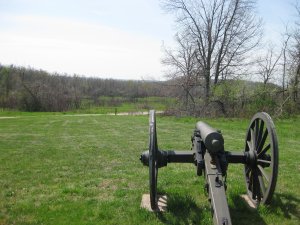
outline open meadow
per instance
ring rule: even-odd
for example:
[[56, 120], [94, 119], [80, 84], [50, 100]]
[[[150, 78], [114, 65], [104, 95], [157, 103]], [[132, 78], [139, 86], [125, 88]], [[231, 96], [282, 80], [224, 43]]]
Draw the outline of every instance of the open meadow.
[[[140, 208], [142, 195], [148, 192], [148, 168], [143, 166], [139, 160], [140, 153], [146, 150], [148, 145], [148, 116], [78, 115], [44, 113], [10, 114], [4, 113], [0, 114], [0, 224], [121, 224], [212, 224], [209, 205], [204, 190], [204, 178], [196, 176], [195, 166], [188, 164], [171, 164], [159, 170], [158, 181], [158, 191], [168, 195], [168, 212], [155, 214]], [[249, 209], [240, 196], [246, 192], [242, 165], [229, 165], [227, 180], [228, 187], [227, 194], [233, 224], [300, 224], [300, 166], [300, 117], [274, 121], [279, 141], [279, 175], [272, 206], [261, 206], [256, 210]], [[191, 145], [190, 138], [197, 118], [178, 118], [157, 116], [158, 145], [162, 149], [190, 149]], [[250, 119], [221, 119], [205, 119], [209, 124], [222, 131], [225, 141], [225, 149], [243, 151], [245, 135]]]

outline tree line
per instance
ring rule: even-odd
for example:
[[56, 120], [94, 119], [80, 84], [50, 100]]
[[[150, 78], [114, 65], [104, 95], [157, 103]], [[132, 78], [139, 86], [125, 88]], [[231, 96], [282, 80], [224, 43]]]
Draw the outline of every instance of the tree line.
[[[88, 105], [97, 106], [103, 105], [100, 96], [117, 97], [121, 96], [130, 101], [136, 101], [134, 99], [152, 96], [164, 97], [165, 96], [171, 96], [168, 89], [163, 88], [164, 82], [148, 81], [116, 80], [112, 79], [89, 78], [76, 75], [72, 76], [65, 74], [51, 74], [45, 71], [11, 65], [12, 66], [5, 66], [0, 64], [0, 108], [7, 108], [28, 111], [65, 111], [82, 108]], [[113, 98], [111, 104], [114, 105]]]
[[[204, 97], [203, 84], [201, 80], [197, 81], [199, 86], [184, 86], [186, 77], [179, 77], [163, 81], [136, 81], [107, 79], [72, 76], [64, 74], [51, 74], [45, 71], [15, 66], [8, 66], [0, 65], [0, 108], [4, 108], [27, 111], [60, 111], [58, 112], [97, 106], [109, 106], [114, 107], [121, 103], [118, 97], [120, 96], [128, 102], [135, 102], [140, 98], [152, 97], [153, 96], [167, 98], [177, 98], [176, 103], [167, 109], [166, 113], [174, 115], [213, 116], [247, 116], [251, 115], [257, 111], [267, 111], [271, 113], [275, 113], [289, 115], [299, 112], [299, 108], [293, 98], [287, 98], [284, 103], [280, 100], [289, 96], [286, 92], [292, 93], [293, 88], [289, 88], [283, 92], [281, 86], [272, 83], [256, 82], [238, 79], [231, 79], [223, 80], [213, 87], [212, 96], [210, 96], [210, 103], [205, 106]], [[109, 99], [101, 98], [102, 96], [109, 97]]]

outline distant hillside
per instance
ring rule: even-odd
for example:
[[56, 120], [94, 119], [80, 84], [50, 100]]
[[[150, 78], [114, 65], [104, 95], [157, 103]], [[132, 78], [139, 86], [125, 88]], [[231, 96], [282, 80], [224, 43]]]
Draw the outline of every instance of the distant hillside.
[[[64, 111], [80, 109], [87, 107], [99, 107], [108, 106], [114, 107], [119, 104], [128, 102], [134, 104], [141, 98], [156, 97], [168, 99], [172, 97], [172, 101], [164, 100], [168, 106], [166, 113], [180, 115], [205, 116], [248, 116], [253, 114], [258, 111], [266, 111], [271, 114], [282, 115], [288, 115], [300, 112], [300, 104], [292, 98], [290, 90], [282, 90], [281, 87], [271, 83], [264, 84], [260, 82], [255, 82], [243, 80], [223, 80], [212, 86], [209, 102], [204, 101], [204, 88], [203, 80], [191, 81], [181, 78], [171, 79], [167, 81], [145, 81], [121, 80], [81, 77], [75, 75], [71, 76], [64, 74], [50, 74], [46, 71], [14, 66], [6, 66], [0, 65], [0, 108], [4, 108], [28, 111]], [[148, 105], [143, 108], [147, 109]]]
[[7, 108], [11, 108], [29, 111], [64, 111], [79, 108], [84, 100], [88, 99], [96, 105], [99, 104], [99, 96], [106, 96], [115, 97], [120, 96], [131, 99], [152, 96], [162, 97], [170, 95], [169, 90], [163, 87], [165, 82], [147, 81], [119, 80], [95, 78], [90, 78], [75, 76], [69, 76], [61, 74], [50, 74], [46, 71], [14, 66], [0, 66], [0, 107]]

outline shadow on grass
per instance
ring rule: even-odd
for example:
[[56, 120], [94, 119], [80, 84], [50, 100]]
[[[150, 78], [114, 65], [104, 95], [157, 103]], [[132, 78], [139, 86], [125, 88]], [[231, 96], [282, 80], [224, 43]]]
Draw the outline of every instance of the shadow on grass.
[[270, 210], [274, 211], [278, 211], [278, 210], [282, 211], [283, 214], [285, 218], [290, 219], [293, 217], [298, 219], [299, 221], [300, 219], [300, 212], [299, 208], [300, 204], [300, 199], [290, 194], [286, 194], [282, 193], [282, 194], [275, 193], [272, 199], [272, 202], [270, 206]]
[[169, 213], [162, 212], [164, 213], [157, 213], [157, 217], [161, 220], [161, 222], [168, 224], [200, 224], [201, 220], [201, 208], [198, 207], [195, 201], [191, 196], [187, 195], [181, 196], [183, 195], [176, 194], [170, 195], [172, 194], [168, 194], [167, 207], [167, 212]]
[[[166, 224], [209, 224], [207, 216], [207, 209], [202, 208], [197, 205], [195, 201], [192, 197], [188, 195], [172, 194], [168, 194], [167, 207], [167, 212], [157, 213], [157, 216], [160, 221]], [[254, 209], [250, 208], [243, 198], [239, 195], [235, 195], [230, 197], [233, 203], [233, 206], [230, 206], [230, 212], [231, 216], [232, 224], [246, 225], [250, 224], [263, 225], [267, 225], [260, 213], [265, 214], [265, 213], [260, 212], [261, 210]], [[292, 195], [288, 194], [274, 194], [271, 206], [264, 206], [267, 214], [277, 214], [280, 210], [286, 219], [291, 219], [300, 220], [299, 204], [300, 206], [300, 199]]]
[[232, 221], [233, 224], [237, 224], [241, 225], [252, 224], [266, 225], [267, 224], [264, 220], [260, 214], [261, 212], [265, 216], [272, 215], [276, 217], [280, 217], [281, 213], [287, 219], [300, 220], [300, 210], [299, 212], [300, 199], [290, 194], [281, 194], [275, 193], [272, 199], [271, 205], [267, 206], [265, 205], [259, 206], [259, 209], [251, 209], [243, 199], [239, 195], [231, 197], [234, 203], [234, 207], [230, 209]]
[[235, 196], [231, 196], [231, 198], [233, 202], [233, 207], [230, 207], [230, 211], [232, 222], [232, 224], [246, 225], [250, 224], [261, 225], [265, 225], [267, 224], [263, 219], [259, 213], [258, 210], [250, 208], [243, 198], [242, 199], [240, 195], [233, 195]]

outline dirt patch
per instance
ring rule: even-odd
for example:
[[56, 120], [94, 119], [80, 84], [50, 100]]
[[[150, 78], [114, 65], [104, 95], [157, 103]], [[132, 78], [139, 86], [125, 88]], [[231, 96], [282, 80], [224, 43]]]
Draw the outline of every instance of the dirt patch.
[[114, 190], [112, 191], [117, 190], [118, 187], [117, 184], [120, 183], [120, 180], [112, 179], [104, 179], [106, 180], [102, 180], [98, 186], [101, 189], [105, 189]]

